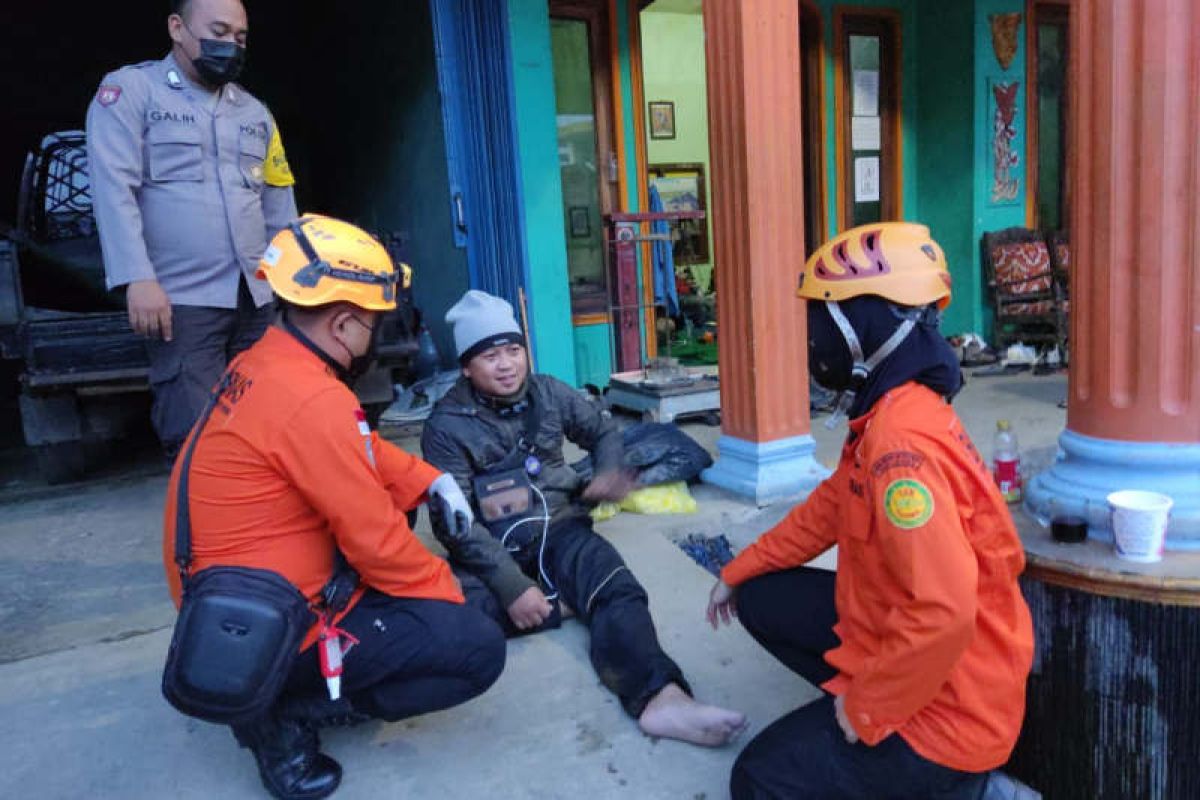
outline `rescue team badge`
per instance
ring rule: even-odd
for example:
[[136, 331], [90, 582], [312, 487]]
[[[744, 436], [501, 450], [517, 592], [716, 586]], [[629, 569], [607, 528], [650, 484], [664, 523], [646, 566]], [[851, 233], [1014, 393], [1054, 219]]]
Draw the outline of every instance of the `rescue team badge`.
[[105, 107], [110, 106], [119, 100], [122, 91], [121, 87], [113, 85], [103, 85], [98, 89], [96, 97], [97, 101], [100, 105]]
[[889, 484], [884, 494], [884, 511], [890, 522], [898, 528], [909, 530], [922, 526], [931, 519], [934, 509], [934, 503], [931, 494], [925, 485], [917, 480], [904, 478], [896, 480]]

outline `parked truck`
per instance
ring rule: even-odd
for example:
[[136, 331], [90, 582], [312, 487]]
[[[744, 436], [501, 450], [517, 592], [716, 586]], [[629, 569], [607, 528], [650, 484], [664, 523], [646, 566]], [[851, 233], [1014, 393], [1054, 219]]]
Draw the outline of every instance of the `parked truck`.
[[[25, 443], [34, 450], [42, 476], [52, 484], [80, 478], [110, 454], [112, 445], [146, 424], [149, 414], [148, 357], [145, 340], [130, 329], [122, 292], [107, 292], [88, 176], [85, 132], [72, 130], [49, 134], [27, 155], [20, 183], [16, 224], [0, 228], [0, 357], [19, 361], [19, 406]], [[402, 291], [397, 310], [384, 318], [379, 366], [356, 384], [356, 392], [369, 414], [376, 415], [390, 402], [396, 373], [407, 370], [416, 352], [420, 318], [409, 291]], [[388, 233], [380, 237], [395, 259], [402, 259], [403, 236]]]

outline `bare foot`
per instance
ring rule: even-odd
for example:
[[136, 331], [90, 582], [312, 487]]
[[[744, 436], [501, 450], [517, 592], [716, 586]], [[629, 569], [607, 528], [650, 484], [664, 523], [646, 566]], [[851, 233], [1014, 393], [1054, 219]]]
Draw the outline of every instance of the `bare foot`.
[[703, 746], [716, 747], [726, 744], [743, 731], [746, 725], [746, 717], [738, 712], [700, 703], [689, 696], [677, 685], [673, 683], [667, 685], [654, 696], [644, 710], [638, 721], [640, 729], [647, 735], [675, 739]]

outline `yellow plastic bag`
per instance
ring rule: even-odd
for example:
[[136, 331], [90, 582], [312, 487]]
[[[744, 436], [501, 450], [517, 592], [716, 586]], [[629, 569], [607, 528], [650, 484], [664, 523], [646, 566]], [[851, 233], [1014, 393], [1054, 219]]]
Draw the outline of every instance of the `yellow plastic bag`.
[[612, 518], [622, 511], [645, 514], [695, 513], [698, 509], [698, 505], [690, 493], [684, 481], [653, 485], [634, 490], [618, 503], [606, 501], [600, 503], [591, 510], [590, 515], [594, 522], [602, 522]]
[[696, 501], [690, 494], [685, 481], [674, 482], [654, 485], [635, 490], [626, 496], [620, 503], [621, 510], [644, 514], [696, 513], [698, 507]]
[[595, 506], [589, 513], [594, 522], [602, 522], [612, 518], [621, 512], [620, 506], [616, 503], [608, 501], [603, 501]]

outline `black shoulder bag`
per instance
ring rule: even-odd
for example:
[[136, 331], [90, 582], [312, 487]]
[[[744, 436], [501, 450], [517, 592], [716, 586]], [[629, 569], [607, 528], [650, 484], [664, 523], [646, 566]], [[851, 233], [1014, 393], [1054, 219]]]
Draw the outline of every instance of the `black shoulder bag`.
[[[245, 567], [211, 566], [190, 577], [188, 571], [192, 558], [188, 484], [191, 460], [205, 424], [231, 380], [228, 372], [207, 402], [184, 456], [178, 483], [175, 540], [175, 558], [182, 582], [182, 600], [162, 677], [162, 691], [167, 701], [184, 714], [217, 723], [234, 724], [250, 721], [267, 712], [284, 686], [306, 632], [316, 620], [318, 611], [290, 581], [272, 570]], [[338, 551], [335, 573], [323, 591], [322, 613], [332, 613], [344, 608], [358, 580]]]

